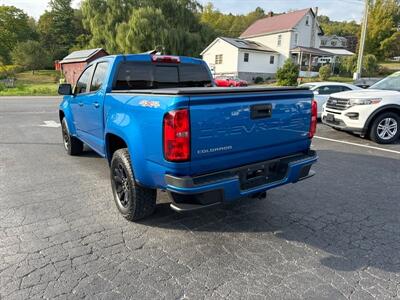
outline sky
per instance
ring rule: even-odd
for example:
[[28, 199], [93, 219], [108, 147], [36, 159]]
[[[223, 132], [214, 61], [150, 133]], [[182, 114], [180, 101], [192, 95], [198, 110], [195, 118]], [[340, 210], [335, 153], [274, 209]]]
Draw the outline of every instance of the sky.
[[[364, 5], [362, 0], [211, 0], [197, 0], [202, 4], [212, 2], [216, 8], [225, 13], [244, 14], [253, 10], [258, 6], [262, 8], [266, 11], [282, 12], [310, 7], [319, 7], [319, 14], [326, 15], [332, 20], [345, 21], [354, 20], [358, 22], [361, 20]], [[36, 19], [47, 9], [48, 0], [0, 0], [0, 5], [12, 5], [24, 10], [28, 14]], [[78, 7], [81, 0], [73, 0], [73, 6]]]

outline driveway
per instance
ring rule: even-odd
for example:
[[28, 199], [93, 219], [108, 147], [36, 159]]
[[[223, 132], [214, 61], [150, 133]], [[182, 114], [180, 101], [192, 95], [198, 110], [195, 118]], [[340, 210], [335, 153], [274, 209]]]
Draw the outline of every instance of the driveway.
[[245, 199], [235, 204], [212, 210], [186, 214], [179, 214], [170, 210], [166, 193], [159, 192], [159, 203], [155, 215], [139, 223], [130, 223], [118, 214], [112, 197], [107, 162], [89, 150], [79, 157], [67, 157], [62, 146], [57, 109], [59, 98], [0, 98], [0, 299], [37, 299], [41, 298], [70, 299], [84, 298], [97, 299], [239, 299], [390, 299], [400, 297], [400, 145], [380, 146], [346, 133], [335, 131], [321, 124], [312, 147], [318, 151], [321, 160], [314, 168], [318, 175], [306, 181], [272, 190], [265, 199]]

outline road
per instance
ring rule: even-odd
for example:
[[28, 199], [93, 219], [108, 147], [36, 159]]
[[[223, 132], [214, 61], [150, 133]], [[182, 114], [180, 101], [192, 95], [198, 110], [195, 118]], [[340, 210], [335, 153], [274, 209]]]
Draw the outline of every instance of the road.
[[79, 157], [67, 157], [62, 146], [57, 109], [59, 98], [0, 98], [0, 299], [38, 299], [42, 298], [67, 299], [92, 298], [101, 299], [239, 299], [391, 299], [400, 297], [400, 145], [380, 146], [346, 133], [335, 131], [320, 124], [312, 147], [318, 151], [320, 159], [315, 168], [317, 175], [307, 181], [279, 188], [269, 192], [266, 199], [245, 199], [233, 205], [212, 210], [186, 214], [179, 214], [170, 210], [165, 192], [159, 194], [160, 203], [154, 216], [139, 223], [130, 223], [120, 216], [113, 202], [107, 162], [88, 150]]

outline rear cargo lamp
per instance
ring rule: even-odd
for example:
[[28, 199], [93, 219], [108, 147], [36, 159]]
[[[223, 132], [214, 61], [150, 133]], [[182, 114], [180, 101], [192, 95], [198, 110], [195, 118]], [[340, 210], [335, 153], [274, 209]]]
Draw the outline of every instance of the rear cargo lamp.
[[314, 100], [312, 100], [311, 111], [311, 119], [309, 133], [309, 137], [310, 139], [313, 138], [316, 132], [317, 124], [317, 102]]
[[164, 153], [165, 159], [169, 161], [176, 162], [188, 161], [190, 158], [190, 126], [189, 113], [188, 109], [177, 110], [168, 112], [164, 115], [163, 126], [163, 135]]
[[180, 63], [180, 58], [177, 56], [158, 55], [157, 55], [154, 55], [150, 58], [152, 58], [152, 62], [165, 63]]

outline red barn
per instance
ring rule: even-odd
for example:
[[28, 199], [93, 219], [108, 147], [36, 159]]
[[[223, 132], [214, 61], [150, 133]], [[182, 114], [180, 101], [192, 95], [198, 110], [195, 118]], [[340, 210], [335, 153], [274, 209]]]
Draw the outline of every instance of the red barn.
[[61, 65], [61, 69], [65, 77], [67, 83], [75, 85], [80, 75], [88, 63], [89, 63], [100, 57], [106, 56], [109, 54], [105, 50], [101, 48], [92, 49], [76, 51], [72, 52], [61, 61], [58, 63]]

